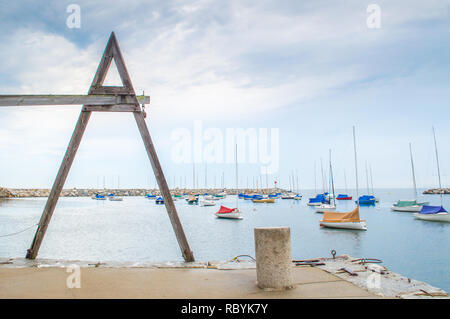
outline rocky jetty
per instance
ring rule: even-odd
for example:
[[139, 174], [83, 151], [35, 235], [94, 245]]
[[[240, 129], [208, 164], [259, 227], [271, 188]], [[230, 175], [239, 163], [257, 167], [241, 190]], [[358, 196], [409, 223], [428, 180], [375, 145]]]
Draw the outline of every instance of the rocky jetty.
[[[83, 189], [74, 188], [70, 189], [63, 189], [60, 197], [91, 197], [97, 194], [104, 195], [113, 194], [117, 196], [144, 196], [150, 193], [159, 196], [160, 194], [159, 189]], [[171, 189], [171, 193], [174, 195], [180, 195], [184, 194], [191, 195], [208, 193], [209, 194], [218, 194], [224, 191], [228, 194], [233, 195], [240, 193], [250, 193], [269, 194], [277, 192], [281, 192], [284, 190], [278, 189], [244, 189], [197, 189], [177, 189]], [[37, 197], [48, 197], [51, 189], [28, 189], [0, 188], [0, 198], [14, 198]]]
[[450, 194], [450, 188], [446, 188], [438, 189], [440, 188], [435, 188], [433, 189], [429, 189], [424, 191], [423, 194]]

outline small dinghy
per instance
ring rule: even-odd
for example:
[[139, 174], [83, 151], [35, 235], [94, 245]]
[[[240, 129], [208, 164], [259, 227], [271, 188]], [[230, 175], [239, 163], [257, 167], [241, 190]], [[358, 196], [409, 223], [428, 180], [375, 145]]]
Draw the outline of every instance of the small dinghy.
[[204, 201], [200, 201], [200, 206], [204, 206], [202, 207], [209, 206], [214, 206], [216, 205], [215, 201], [211, 200], [202, 200]]
[[96, 195], [92, 197], [92, 199], [99, 200], [106, 200], [106, 197], [104, 195], [94, 194]]
[[158, 204], [164, 204], [164, 201], [162, 197], [160, 195], [157, 199], [156, 197], [155, 203]]
[[123, 198], [121, 197], [116, 196], [113, 194], [109, 194], [108, 197], [109, 200], [112, 201], [123, 201]]
[[228, 208], [224, 206], [221, 206], [219, 210], [219, 211], [216, 212], [216, 216], [219, 218], [240, 219], [242, 219], [243, 218], [240, 211], [236, 208]]
[[352, 196], [350, 196], [346, 194], [338, 194], [338, 197], [337, 195], [336, 200], [352, 200]]
[[188, 198], [187, 201], [189, 205], [194, 205], [198, 204], [198, 197], [194, 196], [192, 196]]

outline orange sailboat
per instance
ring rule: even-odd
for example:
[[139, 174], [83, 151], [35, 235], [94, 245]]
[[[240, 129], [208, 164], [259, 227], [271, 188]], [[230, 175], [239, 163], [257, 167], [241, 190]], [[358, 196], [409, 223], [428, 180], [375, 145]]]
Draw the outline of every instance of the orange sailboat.
[[353, 127], [354, 150], [355, 154], [355, 164], [356, 186], [357, 196], [358, 200], [357, 205], [351, 212], [335, 212], [325, 211], [323, 214], [323, 218], [320, 222], [321, 227], [337, 228], [344, 229], [367, 230], [365, 220], [361, 220], [359, 214], [359, 204], [358, 185], [357, 162], [356, 149], [355, 128]]
[[320, 222], [320, 226], [324, 227], [335, 228], [351, 229], [362, 230], [367, 230], [365, 220], [361, 220], [359, 214], [359, 206], [356, 206], [354, 210], [350, 212], [345, 213], [337, 212], [324, 212], [323, 218]]

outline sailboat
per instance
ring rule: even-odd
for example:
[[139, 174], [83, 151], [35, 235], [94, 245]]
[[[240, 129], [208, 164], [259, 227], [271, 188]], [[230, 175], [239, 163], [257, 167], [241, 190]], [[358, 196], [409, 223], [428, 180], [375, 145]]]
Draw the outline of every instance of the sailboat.
[[115, 195], [115, 194], [112, 193], [108, 195], [108, 199], [111, 201], [123, 201], [123, 198]]
[[[346, 229], [363, 230], [367, 230], [367, 227], [365, 221], [360, 219], [359, 212], [359, 202], [355, 208], [355, 209], [350, 212], [345, 213], [339, 212], [334, 212], [324, 211], [323, 219], [319, 222], [321, 227], [335, 228]], [[359, 198], [358, 193], [358, 182], [357, 165], [356, 144], [355, 131], [355, 127], [353, 127], [354, 150], [355, 158], [355, 166], [356, 186], [357, 198]]]
[[368, 195], [363, 195], [359, 197], [357, 201], [356, 200], [355, 203], [357, 202], [358, 205], [363, 206], [368, 206], [375, 205], [376, 201], [376, 198], [372, 195], [370, 195], [369, 184], [369, 177], [367, 167], [367, 161], [365, 166], [366, 170], [367, 192]]
[[316, 207], [316, 212], [318, 213], [322, 213], [326, 211], [331, 211], [336, 209], [336, 201], [335, 197], [333, 175], [332, 171], [331, 156], [331, 150], [329, 150], [330, 157], [329, 164], [330, 174], [329, 172], [330, 183], [331, 185], [330, 186], [332, 191], [332, 195], [331, 193], [328, 198], [330, 199], [331, 198], [333, 199], [333, 203], [323, 203], [319, 206]]
[[243, 218], [239, 209], [238, 208], [238, 202], [239, 198], [238, 191], [238, 174], [237, 153], [237, 143], [236, 145], [235, 151], [236, 163], [236, 208], [228, 208], [224, 206], [221, 206], [220, 208], [215, 214], [217, 218], [240, 219], [244, 219]]
[[347, 187], [347, 183], [345, 171], [344, 169], [344, 176], [345, 190], [345, 194], [337, 194], [339, 195], [335, 198], [338, 200], [352, 200], [352, 196], [349, 196], [348, 194]]
[[408, 212], [417, 212], [421, 211], [422, 207], [422, 206], [430, 204], [427, 202], [419, 203], [417, 200], [417, 192], [414, 166], [412, 152], [411, 143], [409, 143], [410, 155], [411, 168], [412, 172], [413, 182], [414, 196], [414, 200], [399, 200], [395, 203], [393, 205], [391, 208], [393, 211]]
[[[414, 213], [415, 218], [423, 220], [431, 221], [450, 222], [450, 214], [443, 208], [442, 199], [442, 192], [440, 192], [440, 206], [435, 206], [423, 205], [419, 213]], [[442, 190], [439, 163], [437, 146], [434, 127], [433, 128], [433, 133], [435, 149], [436, 157], [437, 168], [439, 181], [439, 189]]]

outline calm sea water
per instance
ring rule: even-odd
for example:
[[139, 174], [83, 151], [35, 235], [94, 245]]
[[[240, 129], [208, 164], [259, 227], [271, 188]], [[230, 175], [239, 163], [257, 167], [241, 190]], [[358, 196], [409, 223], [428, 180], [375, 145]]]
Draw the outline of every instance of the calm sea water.
[[[303, 191], [303, 200], [299, 201], [277, 199], [276, 204], [258, 204], [239, 199], [239, 207], [243, 212], [244, 220], [233, 220], [217, 219], [213, 213], [221, 206], [236, 207], [236, 196], [229, 196], [212, 207], [189, 206], [184, 199], [176, 201], [177, 209], [192, 251], [198, 261], [216, 260], [228, 260], [239, 254], [248, 254], [254, 256], [254, 242], [253, 231], [254, 227], [287, 226], [291, 227], [292, 254], [294, 259], [304, 259], [329, 256], [333, 248], [339, 254], [348, 254], [355, 257], [376, 258], [383, 260], [383, 264], [391, 270], [412, 278], [429, 283], [450, 292], [450, 223], [431, 222], [416, 220], [411, 213], [394, 212], [390, 210], [392, 203], [399, 199], [411, 199], [412, 190], [398, 189], [393, 190], [379, 189], [374, 191], [380, 202], [374, 207], [361, 207], [360, 216], [367, 221], [368, 231], [334, 230], [319, 227], [320, 214], [306, 204], [313, 191]], [[100, 261], [148, 261], [153, 262], [182, 260], [177, 242], [164, 206], [156, 205], [154, 201], [141, 197], [125, 197], [123, 202], [97, 201], [87, 198], [60, 198], [39, 253], [40, 258]], [[0, 201], [0, 236], [22, 230], [38, 222], [47, 198], [28, 198], [24, 199], [9, 199]], [[0, 237], [0, 257], [23, 257], [30, 246], [36, 227], [22, 233], [8, 237]], [[353, 202], [338, 200], [338, 207], [344, 211], [354, 208]], [[439, 205], [439, 195], [423, 195], [420, 199]], [[450, 195], [444, 197], [444, 207], [450, 210]]]

